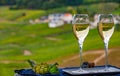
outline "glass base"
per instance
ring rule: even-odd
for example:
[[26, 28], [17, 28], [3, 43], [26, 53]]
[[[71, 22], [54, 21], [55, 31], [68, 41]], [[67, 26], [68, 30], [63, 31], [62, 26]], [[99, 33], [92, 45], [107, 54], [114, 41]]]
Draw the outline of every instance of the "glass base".
[[105, 67], [104, 71], [109, 71], [109, 67]]
[[88, 71], [84, 70], [82, 68], [72, 71], [72, 73], [88, 73]]
[[108, 74], [113, 73], [111, 74], [120, 73], [120, 69], [115, 67], [109, 66], [111, 67], [107, 67], [109, 68], [105, 71], [105, 67], [99, 67], [89, 68], [85, 68], [79, 69], [81, 68], [76, 68], [64, 69], [63, 71], [69, 74], [74, 75], [84, 75], [82, 74], [86, 75], [84, 74], [90, 74], [88, 73], [93, 74], [104, 74], [102, 73]]

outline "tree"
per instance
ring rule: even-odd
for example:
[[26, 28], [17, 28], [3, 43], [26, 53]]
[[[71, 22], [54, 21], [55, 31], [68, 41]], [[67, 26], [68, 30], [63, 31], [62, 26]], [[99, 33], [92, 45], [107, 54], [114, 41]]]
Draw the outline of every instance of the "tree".
[[0, 0], [0, 4], [4, 5], [2, 4], [7, 5], [15, 5], [16, 7], [16, 8], [20, 9], [20, 8], [35, 9], [51, 9], [60, 7], [69, 6], [78, 6], [82, 4], [90, 4], [94, 3], [107, 2], [116, 2], [120, 3], [120, 0], [10, 0], [12, 1], [8, 0]]
[[14, 5], [16, 1], [17, 0], [0, 0], [0, 5]]

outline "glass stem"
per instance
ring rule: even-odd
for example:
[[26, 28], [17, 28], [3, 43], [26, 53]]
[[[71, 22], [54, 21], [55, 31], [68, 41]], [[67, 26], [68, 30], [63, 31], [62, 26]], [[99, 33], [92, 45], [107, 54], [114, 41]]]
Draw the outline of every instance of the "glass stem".
[[108, 42], [105, 42], [105, 58], [106, 56], [105, 64], [105, 68], [107, 71], [108, 67]]
[[82, 49], [83, 43], [79, 43], [80, 53], [80, 71], [82, 68]]

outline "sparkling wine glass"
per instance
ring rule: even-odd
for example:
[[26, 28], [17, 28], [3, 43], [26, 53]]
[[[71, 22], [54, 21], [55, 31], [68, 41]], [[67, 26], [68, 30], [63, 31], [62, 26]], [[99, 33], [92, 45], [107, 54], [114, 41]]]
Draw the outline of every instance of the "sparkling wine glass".
[[75, 14], [73, 18], [72, 25], [73, 23], [73, 27], [71, 28], [73, 28], [73, 32], [75, 36], [78, 41], [79, 46], [80, 50], [80, 67], [79, 71], [83, 71], [81, 65], [82, 67], [82, 49], [84, 40], [88, 34], [89, 30], [89, 22], [88, 15], [86, 14]]
[[105, 62], [105, 71], [108, 71], [108, 65], [107, 67], [108, 63], [108, 43], [114, 31], [114, 18], [112, 14], [100, 14], [98, 17], [98, 30], [101, 37], [104, 42], [105, 50], [105, 57], [106, 55]]

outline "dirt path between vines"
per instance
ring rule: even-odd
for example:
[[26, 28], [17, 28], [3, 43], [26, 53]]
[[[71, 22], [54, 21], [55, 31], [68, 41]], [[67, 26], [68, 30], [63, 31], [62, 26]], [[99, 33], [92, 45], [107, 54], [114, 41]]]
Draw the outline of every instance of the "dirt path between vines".
[[[80, 62], [79, 58], [80, 60], [80, 56], [79, 53], [77, 54], [75, 54], [63, 57], [55, 59], [55, 60], [48, 61], [48, 63], [53, 63], [58, 62], [60, 64], [59, 67], [66, 67], [75, 66], [79, 66]], [[82, 56], [84, 61], [93, 62], [96, 64], [99, 64], [101, 60], [102, 62], [105, 57], [105, 53], [104, 50], [92, 50], [94, 51], [89, 51], [83, 52]], [[27, 62], [23, 60], [24, 61], [18, 61], [20, 60], [15, 61], [11, 60], [1, 60], [0, 63], [8, 64], [11, 63], [23, 63]], [[120, 49], [119, 51], [120, 48], [116, 48], [114, 49], [109, 49], [108, 54], [109, 55], [110, 54], [114, 54], [111, 52], [113, 52], [117, 51], [117, 55], [118, 53], [120, 57]], [[118, 62], [120, 60], [119, 56], [118, 58]]]
[[[94, 62], [96, 65], [99, 64], [100, 61], [104, 61], [105, 55], [105, 51], [103, 50], [92, 50], [94, 51], [89, 51], [83, 52], [82, 57], [83, 55], [83, 62], [86, 61], [90, 62]], [[80, 64], [80, 55], [79, 54], [76, 54], [72, 55], [64, 57], [59, 58], [55, 60], [49, 61], [50, 63], [53, 62], [59, 62], [60, 66], [59, 64], [59, 67], [66, 67], [75, 66], [79, 66]], [[120, 57], [120, 49], [119, 51], [120, 48], [115, 48], [113, 49], [109, 49], [108, 53], [108, 55], [113, 53], [111, 52], [113, 52], [117, 51], [119, 54]]]

